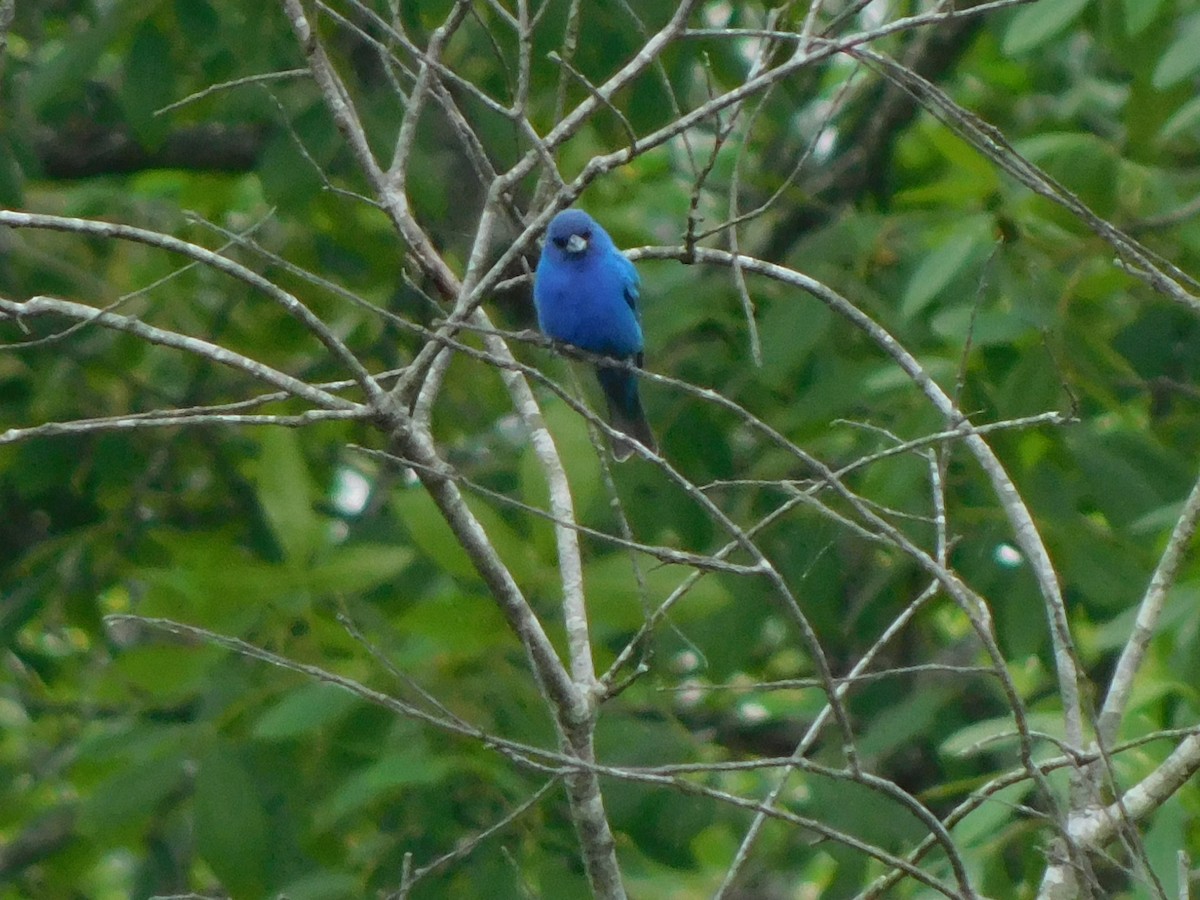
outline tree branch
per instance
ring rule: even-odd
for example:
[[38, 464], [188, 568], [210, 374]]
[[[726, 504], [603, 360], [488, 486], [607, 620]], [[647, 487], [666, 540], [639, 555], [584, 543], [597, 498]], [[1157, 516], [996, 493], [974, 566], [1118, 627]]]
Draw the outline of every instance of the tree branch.
[[106, 175], [122, 175], [157, 169], [177, 169], [199, 172], [241, 173], [253, 170], [265, 145], [268, 131], [264, 126], [234, 125], [207, 123], [180, 127], [171, 131], [159, 146], [149, 149], [143, 147], [129, 131], [123, 128], [104, 128], [92, 122], [56, 131], [44, 128], [37, 132], [33, 149], [43, 177], [59, 180], [81, 179]]

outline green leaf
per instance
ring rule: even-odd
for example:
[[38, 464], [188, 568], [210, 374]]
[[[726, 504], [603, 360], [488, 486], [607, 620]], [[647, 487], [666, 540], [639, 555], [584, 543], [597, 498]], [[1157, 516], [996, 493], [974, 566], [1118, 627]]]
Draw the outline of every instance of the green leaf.
[[1014, 56], [1029, 52], [1057, 36], [1075, 21], [1088, 4], [1090, 0], [1041, 0], [1035, 4], [1021, 8], [1013, 15], [1003, 37], [1002, 48], [1005, 55]]
[[813, 304], [806, 298], [787, 297], [775, 299], [764, 305], [759, 317], [763, 356], [762, 378], [768, 384], [787, 387], [812, 355], [821, 349], [835, 317], [826, 307]]
[[412, 563], [415, 553], [407, 547], [378, 544], [354, 544], [337, 548], [329, 553], [307, 573], [306, 581], [310, 590], [317, 593], [355, 593], [368, 590], [393, 579]]
[[691, 843], [690, 848], [698, 863], [715, 871], [728, 864], [728, 860], [732, 859], [737, 852], [738, 845], [729, 830], [723, 824], [706, 827], [698, 832]]
[[478, 584], [480, 580], [478, 573], [432, 499], [422, 487], [415, 486], [397, 489], [391, 493], [390, 508], [404, 525], [413, 544], [441, 570], [459, 580]]
[[200, 853], [231, 895], [248, 897], [264, 895], [268, 884], [268, 863], [271, 858], [268, 820], [254, 778], [236, 754], [223, 746], [210, 751], [201, 761], [196, 778], [194, 795], [195, 839]]
[[400, 788], [417, 785], [426, 786], [440, 784], [453, 769], [448, 759], [429, 755], [423, 746], [410, 744], [406, 750], [387, 753], [371, 765], [344, 780], [332, 799], [317, 810], [317, 818], [327, 827], [348, 814], [395, 795]]
[[[465, 581], [478, 583], [479, 577], [474, 565], [427, 492], [421, 487], [393, 492], [392, 508], [403, 520], [415, 544], [444, 570]], [[465, 503], [488, 536], [489, 542], [517, 580], [523, 582], [540, 570], [533, 548], [525, 537], [512, 528], [498, 512], [481, 499], [468, 497]]]
[[862, 752], [878, 757], [897, 752], [933, 730], [938, 717], [957, 693], [957, 687], [947, 683], [932, 684], [902, 699], [877, 713], [864, 735], [860, 736]]
[[1160, 507], [1166, 500], [1172, 485], [1167, 477], [1170, 473], [1160, 457], [1149, 444], [1135, 437], [1119, 434], [1096, 434], [1083, 430], [1074, 430], [1068, 436], [1067, 443], [1078, 466], [1094, 487], [1094, 500], [1099, 509], [1113, 527], [1124, 527], [1134, 524], [1142, 517]]
[[819, 811], [822, 821], [881, 847], [898, 847], [922, 834], [921, 827], [911, 810], [878, 792], [848, 780], [820, 776], [805, 779], [811, 792], [810, 806], [814, 812]]
[[989, 848], [1002, 843], [1004, 829], [1018, 819], [1017, 807], [1034, 788], [1031, 782], [1027, 781], [1002, 788], [988, 795], [996, 801], [982, 804], [954, 827], [952, 832], [957, 846], [976, 848]]
[[138, 22], [144, 21], [162, 0], [134, 0], [134, 2], [108, 4], [100, 8], [105, 10], [90, 28], [63, 43], [57, 54], [46, 63], [31, 69], [27, 97], [33, 111], [40, 113], [49, 105], [75, 96], [88, 81], [98, 61], [116, 38], [132, 30]]
[[135, 32], [125, 63], [121, 97], [123, 107], [134, 134], [143, 146], [153, 149], [165, 138], [169, 127], [168, 116], [154, 116], [155, 111], [175, 100], [174, 68], [171, 56], [171, 44], [158, 28], [146, 21]]
[[935, 333], [954, 346], [961, 347], [964, 339], [970, 336], [971, 344], [977, 347], [1010, 344], [1034, 327], [1026, 317], [1008, 310], [986, 309], [975, 310], [964, 304], [942, 310], [933, 317], [930, 324]]
[[1160, 132], [1160, 138], [1164, 141], [1170, 141], [1185, 135], [1191, 135], [1200, 139], [1200, 95], [1182, 104], [1167, 120], [1163, 125]]
[[925, 256], [910, 277], [901, 301], [900, 312], [908, 320], [915, 316], [949, 285], [951, 281], [990, 249], [991, 243], [989, 227], [991, 218], [978, 217], [962, 225], [937, 248]]
[[[1192, 580], [1178, 583], [1170, 591], [1158, 624], [1159, 633], [1167, 634], [1174, 632], [1194, 617], [1195, 611], [1200, 605], [1200, 582]], [[1113, 618], [1097, 626], [1092, 638], [1096, 647], [1102, 651], [1111, 652], [1121, 647], [1128, 641], [1136, 626], [1136, 619], [1139, 611], [1137, 607], [1130, 606], [1116, 614]], [[1145, 686], [1138, 683], [1138, 689], [1142, 690]]]
[[1200, 70], [1200, 14], [1192, 14], [1177, 26], [1174, 39], [1162, 55], [1155, 68], [1152, 78], [1153, 87], [1163, 90], [1178, 84]]
[[[629, 630], [640, 627], [645, 615], [636, 595], [637, 585], [629, 556], [625, 552], [609, 553], [587, 564], [583, 573], [587, 595], [595, 608], [592, 614], [598, 628]], [[729, 601], [729, 592], [719, 579], [703, 578], [691, 585], [686, 595], [672, 611], [674, 621], [688, 622], [711, 614]], [[643, 566], [642, 577], [645, 583], [649, 602], [652, 607], [660, 603], [689, 578], [690, 571], [676, 565], [657, 565]]]
[[472, 594], [465, 595], [447, 592], [448, 596], [428, 599], [415, 604], [398, 619], [397, 628], [412, 643], [425, 644], [429, 648], [426, 655], [440, 658], [490, 653], [498, 647], [511, 646], [514, 641], [496, 604], [489, 599]]
[[182, 35], [190, 46], [197, 47], [206, 45], [218, 35], [220, 25], [218, 15], [208, 0], [174, 0], [174, 13]]
[[358, 701], [356, 697], [345, 690], [330, 684], [319, 683], [304, 686], [287, 694], [282, 700], [260, 717], [253, 731], [255, 737], [265, 740], [287, 740], [330, 726], [348, 714]]
[[[995, 752], [1002, 748], [1013, 748], [1018, 744], [1019, 737], [1014, 720], [1010, 717], [999, 717], [973, 723], [955, 732], [938, 747], [941, 754], [949, 756], [967, 757]], [[1027, 715], [1026, 720], [1030, 729], [1052, 735], [1062, 735], [1064, 726], [1061, 714], [1048, 712], [1035, 712]]]
[[313, 501], [316, 493], [300, 448], [298, 433], [290, 429], [279, 428], [265, 430], [262, 437], [260, 457], [255, 468], [255, 480], [259, 501], [266, 518], [288, 561], [300, 564], [307, 563], [324, 535], [323, 520], [314, 512]]
[[1093, 135], [1076, 132], [1046, 132], [1018, 142], [1015, 147], [1028, 159], [1046, 169], [1048, 173], [1076, 192], [1101, 215], [1109, 214], [1115, 207], [1121, 172], [1120, 161], [1112, 144]]
[[304, 588], [304, 572], [290, 567], [261, 562], [244, 549], [234, 545], [223, 535], [164, 531], [156, 536], [156, 542], [168, 559], [158, 566], [137, 569], [138, 576], [148, 588], [142, 610], [147, 615], [177, 616], [181, 607], [187, 607], [190, 622], [237, 633], [257, 620], [268, 605], [280, 603]]
[[1163, 0], [1123, 0], [1124, 16], [1127, 35], [1135, 36], [1145, 29], [1148, 25], [1152, 23], [1162, 7]]
[[1151, 825], [1141, 832], [1145, 835], [1144, 846], [1148, 860], [1154, 872], [1163, 874], [1163, 886], [1168, 897], [1188, 897], [1191, 891], [1186, 889], [1178, 875], [1183, 874], [1183, 880], [1191, 883], [1195, 875], [1189, 875], [1185, 867], [1182, 872], [1179, 859], [1182, 848], [1191, 846], [1193, 816], [1187, 805], [1180, 803], [1162, 803], [1150, 818]]
[[131, 689], [139, 692], [159, 703], [177, 703], [205, 690], [214, 660], [221, 655], [221, 651], [211, 647], [182, 650], [177, 646], [149, 644], [125, 648], [114, 660], [109, 673], [113, 678], [111, 686], [115, 703]]
[[301, 877], [285, 885], [279, 892], [278, 897], [285, 897], [289, 900], [345, 900], [345, 898], [363, 896], [366, 892], [359, 880], [346, 873], [340, 872], [319, 871]]
[[106, 840], [120, 840], [124, 836], [139, 833], [161, 807], [165, 798], [178, 788], [184, 777], [184, 761], [175, 754], [163, 757], [141, 760], [135, 765], [128, 765], [116, 770], [111, 777], [88, 790], [79, 821], [79, 830], [97, 839], [104, 836]]
[[323, 185], [320, 171], [315, 167], [327, 165], [341, 145], [337, 130], [332, 125], [323, 104], [314, 103], [293, 116], [290, 128], [276, 130], [265, 144], [258, 158], [257, 170], [265, 196], [272, 202], [289, 211], [306, 209], [313, 200], [320, 195]]

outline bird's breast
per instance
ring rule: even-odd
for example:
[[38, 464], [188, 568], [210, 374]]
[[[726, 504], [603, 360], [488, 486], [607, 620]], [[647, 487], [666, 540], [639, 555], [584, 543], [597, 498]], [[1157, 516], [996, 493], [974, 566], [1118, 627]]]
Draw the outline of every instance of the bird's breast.
[[541, 328], [547, 335], [591, 352], [620, 356], [632, 356], [642, 349], [641, 329], [634, 314], [625, 297], [625, 283], [601, 267], [562, 267], [566, 272], [539, 273], [535, 296]]

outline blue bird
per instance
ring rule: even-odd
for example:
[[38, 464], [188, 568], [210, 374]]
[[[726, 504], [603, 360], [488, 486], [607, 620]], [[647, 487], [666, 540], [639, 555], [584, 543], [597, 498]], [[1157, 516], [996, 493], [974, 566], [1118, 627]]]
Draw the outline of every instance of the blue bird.
[[[585, 212], [569, 208], [556, 215], [550, 223], [535, 277], [534, 299], [540, 328], [548, 337], [593, 353], [643, 365], [643, 339], [638, 309], [639, 277], [632, 263], [617, 249], [608, 233]], [[596, 374], [606, 400], [611, 428], [636, 440], [655, 453], [658, 448], [642, 408], [635, 374], [630, 370], [601, 365], [596, 366]], [[630, 442], [614, 437], [612, 449], [615, 460], [624, 461], [634, 452]]]

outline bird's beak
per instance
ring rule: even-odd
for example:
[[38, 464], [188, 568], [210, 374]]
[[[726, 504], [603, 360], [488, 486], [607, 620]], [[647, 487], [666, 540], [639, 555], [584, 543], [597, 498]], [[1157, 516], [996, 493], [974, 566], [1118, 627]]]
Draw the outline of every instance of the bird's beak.
[[567, 252], [573, 254], [581, 253], [586, 249], [588, 244], [587, 240], [584, 236], [577, 234], [572, 234], [569, 238], [566, 247]]

